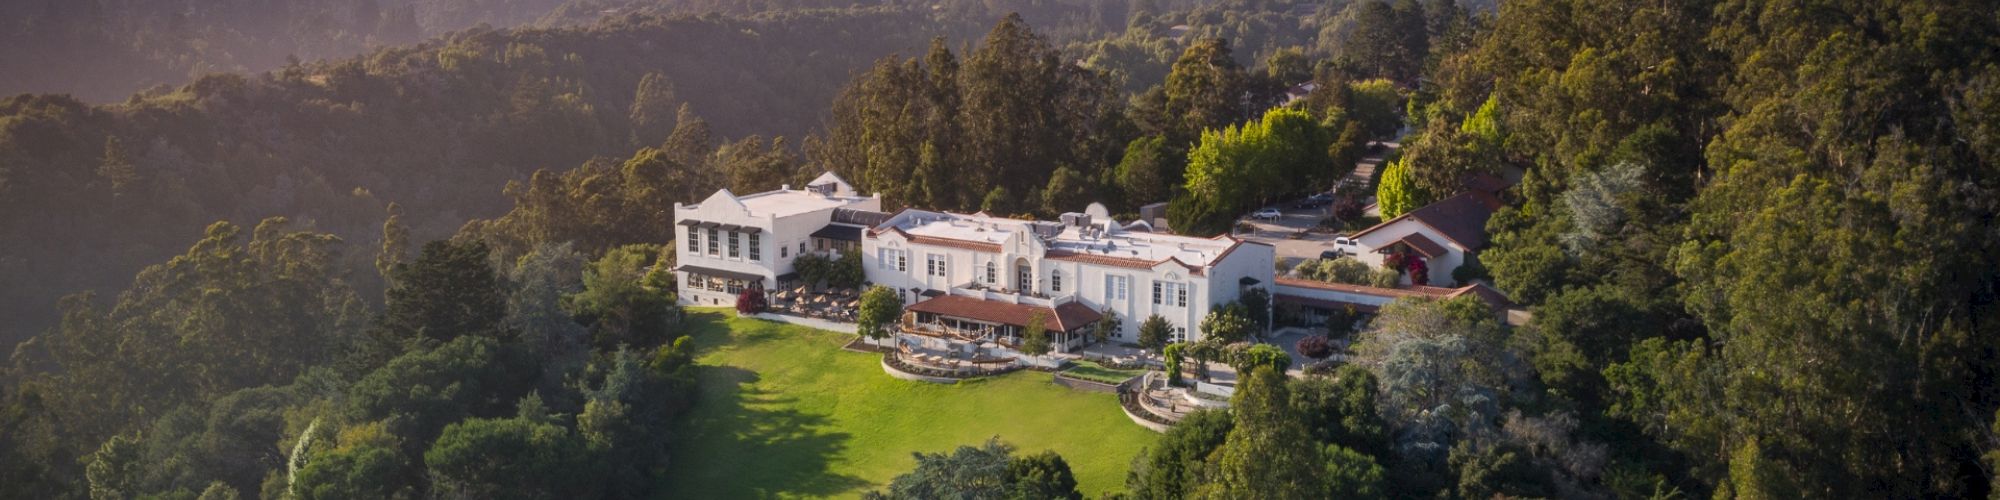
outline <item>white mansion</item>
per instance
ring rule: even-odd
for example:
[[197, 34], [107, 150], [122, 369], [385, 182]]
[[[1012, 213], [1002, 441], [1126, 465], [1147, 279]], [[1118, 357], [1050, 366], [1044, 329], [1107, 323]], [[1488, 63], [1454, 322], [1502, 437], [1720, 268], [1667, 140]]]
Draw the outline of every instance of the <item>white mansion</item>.
[[959, 214], [908, 209], [875, 226], [863, 243], [865, 273], [871, 282], [900, 291], [907, 304], [912, 328], [935, 334], [974, 337], [990, 332], [1000, 337], [1011, 336], [1039, 312], [1062, 349], [1079, 346], [1090, 328], [1106, 314], [1115, 314], [1121, 326], [1111, 337], [1112, 341], [1135, 342], [1140, 321], [1157, 314], [1175, 326], [1175, 340], [1199, 340], [1197, 326], [1213, 305], [1232, 302], [1251, 287], [1269, 290], [1274, 264], [1273, 246], [1226, 237], [1202, 238], [1151, 233], [1141, 224], [1125, 227], [1100, 214], [1065, 213], [1061, 222], [1026, 221], [975, 214]]
[[[1201, 340], [1198, 325], [1213, 306], [1230, 303], [1252, 288], [1270, 292], [1274, 301], [1324, 312], [1345, 307], [1369, 312], [1395, 298], [1414, 295], [1451, 297], [1473, 294], [1502, 309], [1506, 299], [1483, 284], [1451, 289], [1423, 286], [1395, 289], [1323, 284], [1275, 276], [1275, 247], [1226, 235], [1204, 238], [1154, 233], [1145, 222], [1121, 224], [1099, 211], [1064, 214], [1058, 223], [912, 209], [883, 214], [879, 195], [862, 197], [840, 177], [827, 172], [799, 191], [789, 187], [740, 197], [722, 189], [697, 205], [676, 205], [679, 301], [692, 305], [733, 305], [740, 291], [757, 286], [775, 294], [798, 283], [792, 264], [802, 254], [860, 252], [865, 281], [898, 291], [906, 305], [901, 331], [919, 335], [1009, 343], [1037, 317], [1062, 352], [1082, 345], [1089, 331], [1111, 314], [1120, 324], [1110, 340], [1135, 343], [1140, 322], [1157, 314], [1174, 326], [1173, 341]], [[1444, 276], [1483, 241], [1483, 232], [1465, 218], [1482, 224], [1492, 205], [1483, 199], [1448, 200], [1356, 235], [1371, 251], [1409, 248], [1438, 261]]]
[[792, 271], [793, 260], [810, 251], [830, 251], [836, 246], [821, 231], [839, 232], [843, 226], [858, 236], [865, 224], [841, 216], [860, 213], [880, 213], [880, 196], [860, 197], [849, 184], [829, 172], [812, 181], [803, 191], [786, 186], [774, 191], [738, 196], [724, 188], [696, 205], [675, 204], [674, 222], [678, 227], [676, 281], [680, 284], [679, 299], [682, 304], [733, 305], [738, 292], [753, 285], [770, 286]]

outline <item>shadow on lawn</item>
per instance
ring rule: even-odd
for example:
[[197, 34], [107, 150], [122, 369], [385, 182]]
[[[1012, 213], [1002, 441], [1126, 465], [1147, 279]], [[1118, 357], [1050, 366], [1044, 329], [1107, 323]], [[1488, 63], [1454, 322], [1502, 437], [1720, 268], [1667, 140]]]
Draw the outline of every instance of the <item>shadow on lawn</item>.
[[704, 492], [687, 491], [690, 485], [668, 486], [673, 491], [710, 495], [719, 498], [770, 498], [780, 496], [833, 496], [873, 484], [857, 477], [829, 472], [829, 460], [844, 450], [851, 434], [828, 430], [829, 422], [825, 416], [799, 412], [791, 407], [792, 399], [756, 388], [759, 377], [755, 372], [731, 366], [698, 366], [702, 394], [698, 404], [704, 406], [697, 419], [688, 422], [686, 437], [691, 441], [680, 445], [684, 462], [674, 467], [705, 471], [697, 480], [705, 483]]

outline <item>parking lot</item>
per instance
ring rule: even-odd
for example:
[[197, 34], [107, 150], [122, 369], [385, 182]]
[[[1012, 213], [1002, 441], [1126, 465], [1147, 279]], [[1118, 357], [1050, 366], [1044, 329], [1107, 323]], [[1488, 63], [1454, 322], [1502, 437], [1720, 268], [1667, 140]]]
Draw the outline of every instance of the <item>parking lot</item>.
[[[1297, 208], [1293, 205], [1299, 200], [1288, 200], [1271, 208], [1279, 209], [1280, 216], [1272, 219], [1258, 219], [1250, 216], [1239, 220], [1239, 226], [1247, 225], [1255, 230], [1250, 232], [1236, 232], [1235, 237], [1271, 244], [1275, 247], [1278, 261], [1295, 265], [1298, 261], [1318, 258], [1322, 252], [1336, 249], [1333, 239], [1347, 231], [1307, 231], [1332, 215], [1331, 204], [1309, 209]], [[1348, 178], [1363, 194], [1373, 192], [1368, 183], [1374, 169], [1380, 165], [1386, 152], [1400, 147], [1398, 143], [1386, 142], [1384, 151], [1363, 158]], [[1373, 206], [1373, 196], [1368, 196], [1363, 201], [1364, 205]], [[1368, 210], [1368, 215], [1376, 215], [1376, 211]]]

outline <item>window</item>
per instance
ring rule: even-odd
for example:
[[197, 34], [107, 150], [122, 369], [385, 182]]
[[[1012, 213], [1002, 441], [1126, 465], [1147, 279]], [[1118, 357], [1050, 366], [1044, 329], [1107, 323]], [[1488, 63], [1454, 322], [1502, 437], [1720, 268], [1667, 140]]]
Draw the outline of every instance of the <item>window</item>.
[[739, 246], [740, 238], [740, 233], [734, 231], [728, 232], [728, 257], [733, 258], [740, 258], [740, 250]]
[[1174, 327], [1172, 334], [1170, 336], [1170, 343], [1181, 343], [1187, 341], [1186, 327]]
[[689, 273], [690, 288], [696, 290], [702, 290], [707, 288], [708, 282], [708, 277], [704, 275]]
[[701, 230], [691, 227], [687, 229], [686, 248], [687, 252], [698, 255], [701, 251]]
[[907, 259], [908, 251], [895, 249], [880, 249], [880, 264], [882, 267], [892, 269], [899, 272], [907, 272]]
[[1021, 265], [1017, 267], [1017, 290], [1025, 292], [1031, 290], [1032, 280], [1032, 268], [1026, 265]]
[[798, 244], [798, 249], [797, 253], [802, 255], [808, 252], [808, 241], [800, 241]]
[[1050, 288], [1052, 292], [1062, 292], [1062, 274], [1058, 271], [1052, 271], [1050, 279]]
[[744, 284], [742, 280], [728, 280], [726, 283], [726, 287], [724, 291], [731, 294], [738, 294], [742, 292], [744, 287]]
[[997, 264], [993, 262], [988, 262], [985, 267], [985, 282], [989, 284], [997, 284]]
[[720, 234], [718, 229], [710, 228], [707, 232], [708, 254], [712, 256], [720, 256]]
[[1186, 307], [1188, 296], [1188, 284], [1173, 282], [1153, 281], [1153, 304]]
[[927, 254], [927, 271], [928, 275], [933, 276], [943, 277], [947, 275], [946, 257], [942, 254]]
[[1128, 300], [1129, 296], [1129, 286], [1130, 278], [1127, 276], [1119, 276], [1107, 275], [1104, 291], [1104, 298], [1105, 302]]
[[787, 245], [779, 245], [780, 255], [781, 258], [789, 257], [789, 251], [790, 247]]
[[754, 261], [761, 261], [761, 233], [750, 233], [748, 236], [748, 252], [749, 260]]

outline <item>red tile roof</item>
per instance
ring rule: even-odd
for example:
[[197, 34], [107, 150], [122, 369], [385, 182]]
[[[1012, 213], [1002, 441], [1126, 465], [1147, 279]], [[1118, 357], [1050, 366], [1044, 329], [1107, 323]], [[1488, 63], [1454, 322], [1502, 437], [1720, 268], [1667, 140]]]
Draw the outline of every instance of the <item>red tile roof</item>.
[[1301, 297], [1289, 295], [1276, 295], [1273, 300], [1277, 303], [1302, 305], [1326, 309], [1352, 308], [1355, 312], [1369, 314], [1373, 314], [1379, 312], [1379, 307], [1374, 305], [1322, 299]]
[[1437, 258], [1446, 254], [1447, 250], [1440, 244], [1420, 233], [1413, 232], [1398, 241], [1407, 244], [1418, 252], [1429, 258]]
[[1425, 296], [1436, 297], [1445, 295], [1431, 290], [1443, 290], [1447, 292], [1451, 289], [1427, 287], [1399, 288], [1384, 288], [1338, 283], [1330, 283], [1313, 280], [1279, 276], [1273, 279], [1278, 285], [1328, 290], [1359, 294], [1392, 297]]
[[1025, 327], [1034, 315], [1039, 312], [1045, 315], [1043, 325], [1048, 331], [1069, 331], [1092, 323], [1102, 318], [1102, 314], [1078, 302], [1069, 302], [1053, 308], [988, 300], [962, 296], [946, 295], [919, 302], [908, 307], [908, 311], [934, 314]]
[[[1478, 296], [1482, 301], [1497, 310], [1510, 308], [1516, 305], [1500, 291], [1482, 283], [1478, 283], [1458, 288], [1415, 286], [1395, 288], [1384, 288], [1336, 283], [1328, 283], [1314, 280], [1286, 277], [1276, 277], [1275, 282], [1281, 286], [1329, 290], [1349, 293], [1389, 297], [1405, 297], [1418, 296], [1445, 299], [1456, 298], [1470, 294]], [[1281, 291], [1274, 296], [1278, 299], [1301, 300], [1305, 298], [1285, 295]]]
[[1502, 206], [1500, 200], [1490, 193], [1479, 191], [1468, 191], [1414, 210], [1351, 235], [1351, 237], [1359, 237], [1406, 219], [1414, 220], [1433, 228], [1457, 244], [1471, 250], [1481, 250], [1486, 244], [1485, 224], [1492, 214]]
[[[949, 247], [991, 252], [998, 252], [1002, 250], [1002, 245], [995, 243], [988, 243], [969, 241], [957, 239], [927, 236], [911, 235], [904, 233], [912, 244], [922, 244], [936, 246]], [[901, 229], [897, 229], [898, 233], [902, 233]]]

